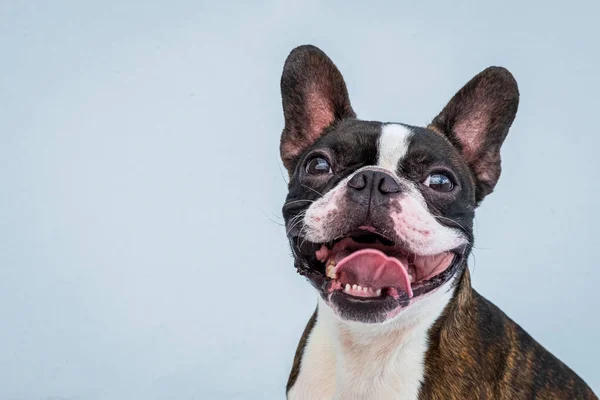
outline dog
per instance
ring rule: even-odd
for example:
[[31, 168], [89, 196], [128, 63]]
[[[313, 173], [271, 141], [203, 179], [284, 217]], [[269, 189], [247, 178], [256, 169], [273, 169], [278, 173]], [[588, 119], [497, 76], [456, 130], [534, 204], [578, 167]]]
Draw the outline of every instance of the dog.
[[319, 295], [317, 308], [307, 324], [296, 351], [286, 390], [288, 399], [598, 399], [584, 381], [471, 286], [467, 262], [473, 243], [473, 220], [476, 207], [493, 191], [501, 172], [500, 149], [518, 110], [519, 90], [511, 72], [501, 67], [489, 67], [465, 84], [427, 127], [360, 120], [355, 116], [342, 74], [323, 51], [309, 44], [293, 49], [285, 63], [280, 85], [285, 123], [280, 142], [281, 159], [289, 174], [288, 194], [282, 211], [296, 269], [315, 287]]

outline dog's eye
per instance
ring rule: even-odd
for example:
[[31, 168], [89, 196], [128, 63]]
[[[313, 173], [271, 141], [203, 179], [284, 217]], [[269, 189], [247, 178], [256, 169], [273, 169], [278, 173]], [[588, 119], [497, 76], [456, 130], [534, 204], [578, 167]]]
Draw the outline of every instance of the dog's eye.
[[423, 183], [426, 186], [430, 187], [430, 188], [440, 192], [449, 192], [454, 188], [454, 184], [451, 179], [447, 176], [439, 173], [435, 173], [428, 176]]
[[329, 161], [323, 157], [314, 157], [308, 162], [306, 166], [306, 170], [309, 174], [314, 175], [321, 175], [328, 174], [332, 173], [332, 171]]

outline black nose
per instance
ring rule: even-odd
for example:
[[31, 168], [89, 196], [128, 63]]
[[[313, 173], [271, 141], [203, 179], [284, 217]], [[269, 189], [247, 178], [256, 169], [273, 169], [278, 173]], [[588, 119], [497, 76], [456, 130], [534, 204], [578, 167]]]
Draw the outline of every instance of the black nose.
[[376, 170], [364, 170], [356, 174], [347, 182], [347, 186], [351, 189], [350, 194], [356, 201], [362, 204], [369, 202], [379, 205], [387, 200], [392, 194], [401, 192], [401, 187], [394, 177], [385, 172]]

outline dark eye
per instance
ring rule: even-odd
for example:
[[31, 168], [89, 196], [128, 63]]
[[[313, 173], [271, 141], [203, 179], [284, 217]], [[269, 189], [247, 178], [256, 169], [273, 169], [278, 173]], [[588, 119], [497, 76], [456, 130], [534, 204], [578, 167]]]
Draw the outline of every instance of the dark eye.
[[439, 173], [435, 173], [428, 176], [427, 179], [422, 183], [426, 186], [430, 187], [430, 188], [440, 192], [449, 192], [454, 188], [454, 184], [451, 179], [447, 176]]
[[329, 162], [326, 158], [322, 157], [314, 157], [308, 162], [306, 166], [306, 170], [309, 174], [314, 175], [321, 175], [333, 173]]

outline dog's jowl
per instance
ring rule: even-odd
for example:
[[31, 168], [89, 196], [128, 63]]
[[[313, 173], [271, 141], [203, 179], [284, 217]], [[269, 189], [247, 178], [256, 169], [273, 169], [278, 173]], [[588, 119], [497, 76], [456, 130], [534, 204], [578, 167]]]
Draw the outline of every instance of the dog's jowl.
[[501, 172], [500, 149], [518, 110], [519, 93], [515, 79], [506, 69], [491, 66], [466, 83], [427, 127], [356, 119], [341, 72], [322, 51], [312, 46], [294, 48], [285, 63], [281, 84], [285, 125], [281, 139], [281, 158], [290, 175], [289, 192], [282, 212], [297, 271], [310, 282], [319, 294], [318, 305], [300, 340], [287, 386], [287, 397], [296, 399], [597, 399], [582, 379], [528, 335], [505, 314], [471, 288], [467, 262], [473, 243], [473, 220], [476, 207], [494, 189]]

